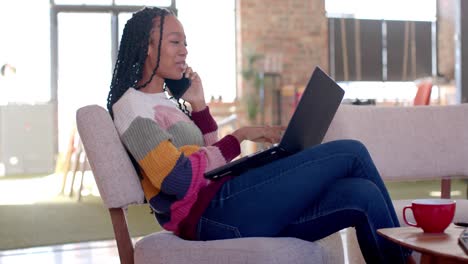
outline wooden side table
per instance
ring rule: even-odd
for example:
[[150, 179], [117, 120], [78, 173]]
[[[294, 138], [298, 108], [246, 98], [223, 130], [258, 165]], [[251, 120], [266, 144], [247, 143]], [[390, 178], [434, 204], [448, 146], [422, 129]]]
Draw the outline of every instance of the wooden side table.
[[458, 238], [463, 230], [464, 228], [451, 224], [445, 231], [444, 233], [434, 234], [424, 233], [421, 228], [409, 227], [387, 228], [377, 230], [377, 233], [385, 238], [402, 246], [419, 252], [422, 254], [421, 259], [421, 264], [432, 263], [430, 264], [441, 263], [468, 263], [468, 256], [458, 244]]

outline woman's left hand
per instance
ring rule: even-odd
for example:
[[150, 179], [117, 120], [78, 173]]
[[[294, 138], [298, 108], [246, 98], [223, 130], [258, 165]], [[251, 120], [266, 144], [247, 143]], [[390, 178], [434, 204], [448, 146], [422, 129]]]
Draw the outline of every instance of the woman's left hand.
[[270, 144], [278, 143], [281, 139], [284, 132], [286, 128], [285, 126], [270, 126], [267, 125], [263, 126], [252, 126], [242, 127], [233, 132], [232, 135], [237, 138], [240, 143], [244, 140], [247, 140], [260, 143], [272, 143]]
[[191, 81], [191, 85], [187, 91], [186, 91], [182, 97], [182, 99], [183, 99], [191, 104], [193, 112], [194, 111], [198, 111], [203, 110], [206, 106], [206, 104], [204, 96], [203, 86], [201, 80], [199, 76], [191, 67], [187, 67], [187, 68], [184, 74], [184, 77], [189, 78]]

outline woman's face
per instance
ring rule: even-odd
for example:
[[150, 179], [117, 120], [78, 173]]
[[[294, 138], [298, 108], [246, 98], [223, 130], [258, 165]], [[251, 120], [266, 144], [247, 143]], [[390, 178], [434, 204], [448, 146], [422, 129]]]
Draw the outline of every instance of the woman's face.
[[[188, 53], [186, 46], [186, 38], [182, 24], [179, 21], [175, 16], [171, 15], [165, 17], [163, 28], [163, 35], [161, 45], [159, 67], [156, 73], [157, 76], [161, 78], [174, 79], [181, 79], [186, 68], [186, 58]], [[159, 40], [160, 36], [160, 18], [154, 19], [154, 24], [148, 49], [148, 57], [145, 63], [149, 63], [151, 71], [155, 68], [157, 61]]]

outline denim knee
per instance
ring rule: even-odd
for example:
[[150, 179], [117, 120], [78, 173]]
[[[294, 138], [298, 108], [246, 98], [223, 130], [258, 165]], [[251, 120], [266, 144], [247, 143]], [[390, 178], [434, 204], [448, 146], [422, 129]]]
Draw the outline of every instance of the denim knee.
[[342, 202], [344, 204], [351, 209], [355, 209], [360, 210], [367, 212], [371, 209], [377, 209], [381, 207], [381, 206], [385, 206], [385, 202], [383, 198], [380, 190], [376, 184], [369, 180], [361, 178], [348, 178], [339, 180], [340, 184], [336, 184], [332, 186], [329, 190], [333, 193], [339, 194]]
[[343, 152], [349, 153], [353, 154], [357, 156], [366, 156], [370, 155], [366, 147], [361, 141], [353, 139], [341, 139], [343, 140], [339, 140], [333, 141], [333, 143], [338, 145], [337, 147]]
[[341, 144], [342, 147], [350, 151], [361, 151], [364, 149], [366, 149], [366, 147], [361, 141], [353, 139], [344, 139], [340, 140], [337, 140], [337, 143]]

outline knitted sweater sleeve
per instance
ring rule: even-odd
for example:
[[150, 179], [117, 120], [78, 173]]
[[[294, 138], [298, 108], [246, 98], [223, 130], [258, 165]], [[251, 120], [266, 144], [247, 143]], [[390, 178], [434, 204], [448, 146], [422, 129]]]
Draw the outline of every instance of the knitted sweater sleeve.
[[205, 146], [208, 146], [213, 144], [218, 141], [218, 127], [216, 122], [212, 116], [210, 112], [208, 105], [206, 108], [205, 108], [201, 111], [196, 112], [192, 112], [192, 119], [194, 122], [199, 128], [203, 134], [203, 135], [205, 142]]
[[210, 169], [221, 165], [231, 160], [240, 153], [240, 146], [238, 141], [234, 137], [229, 135], [216, 142], [210, 146], [202, 147], [194, 145], [185, 145], [177, 147], [173, 144], [175, 137], [151, 117], [140, 115], [129, 107], [114, 108], [114, 114], [116, 126], [124, 145], [139, 164], [145, 175], [155, 188], [154, 196], [161, 192], [167, 195], [171, 195], [175, 196], [180, 200], [195, 193], [208, 182], [203, 177], [204, 172]]

